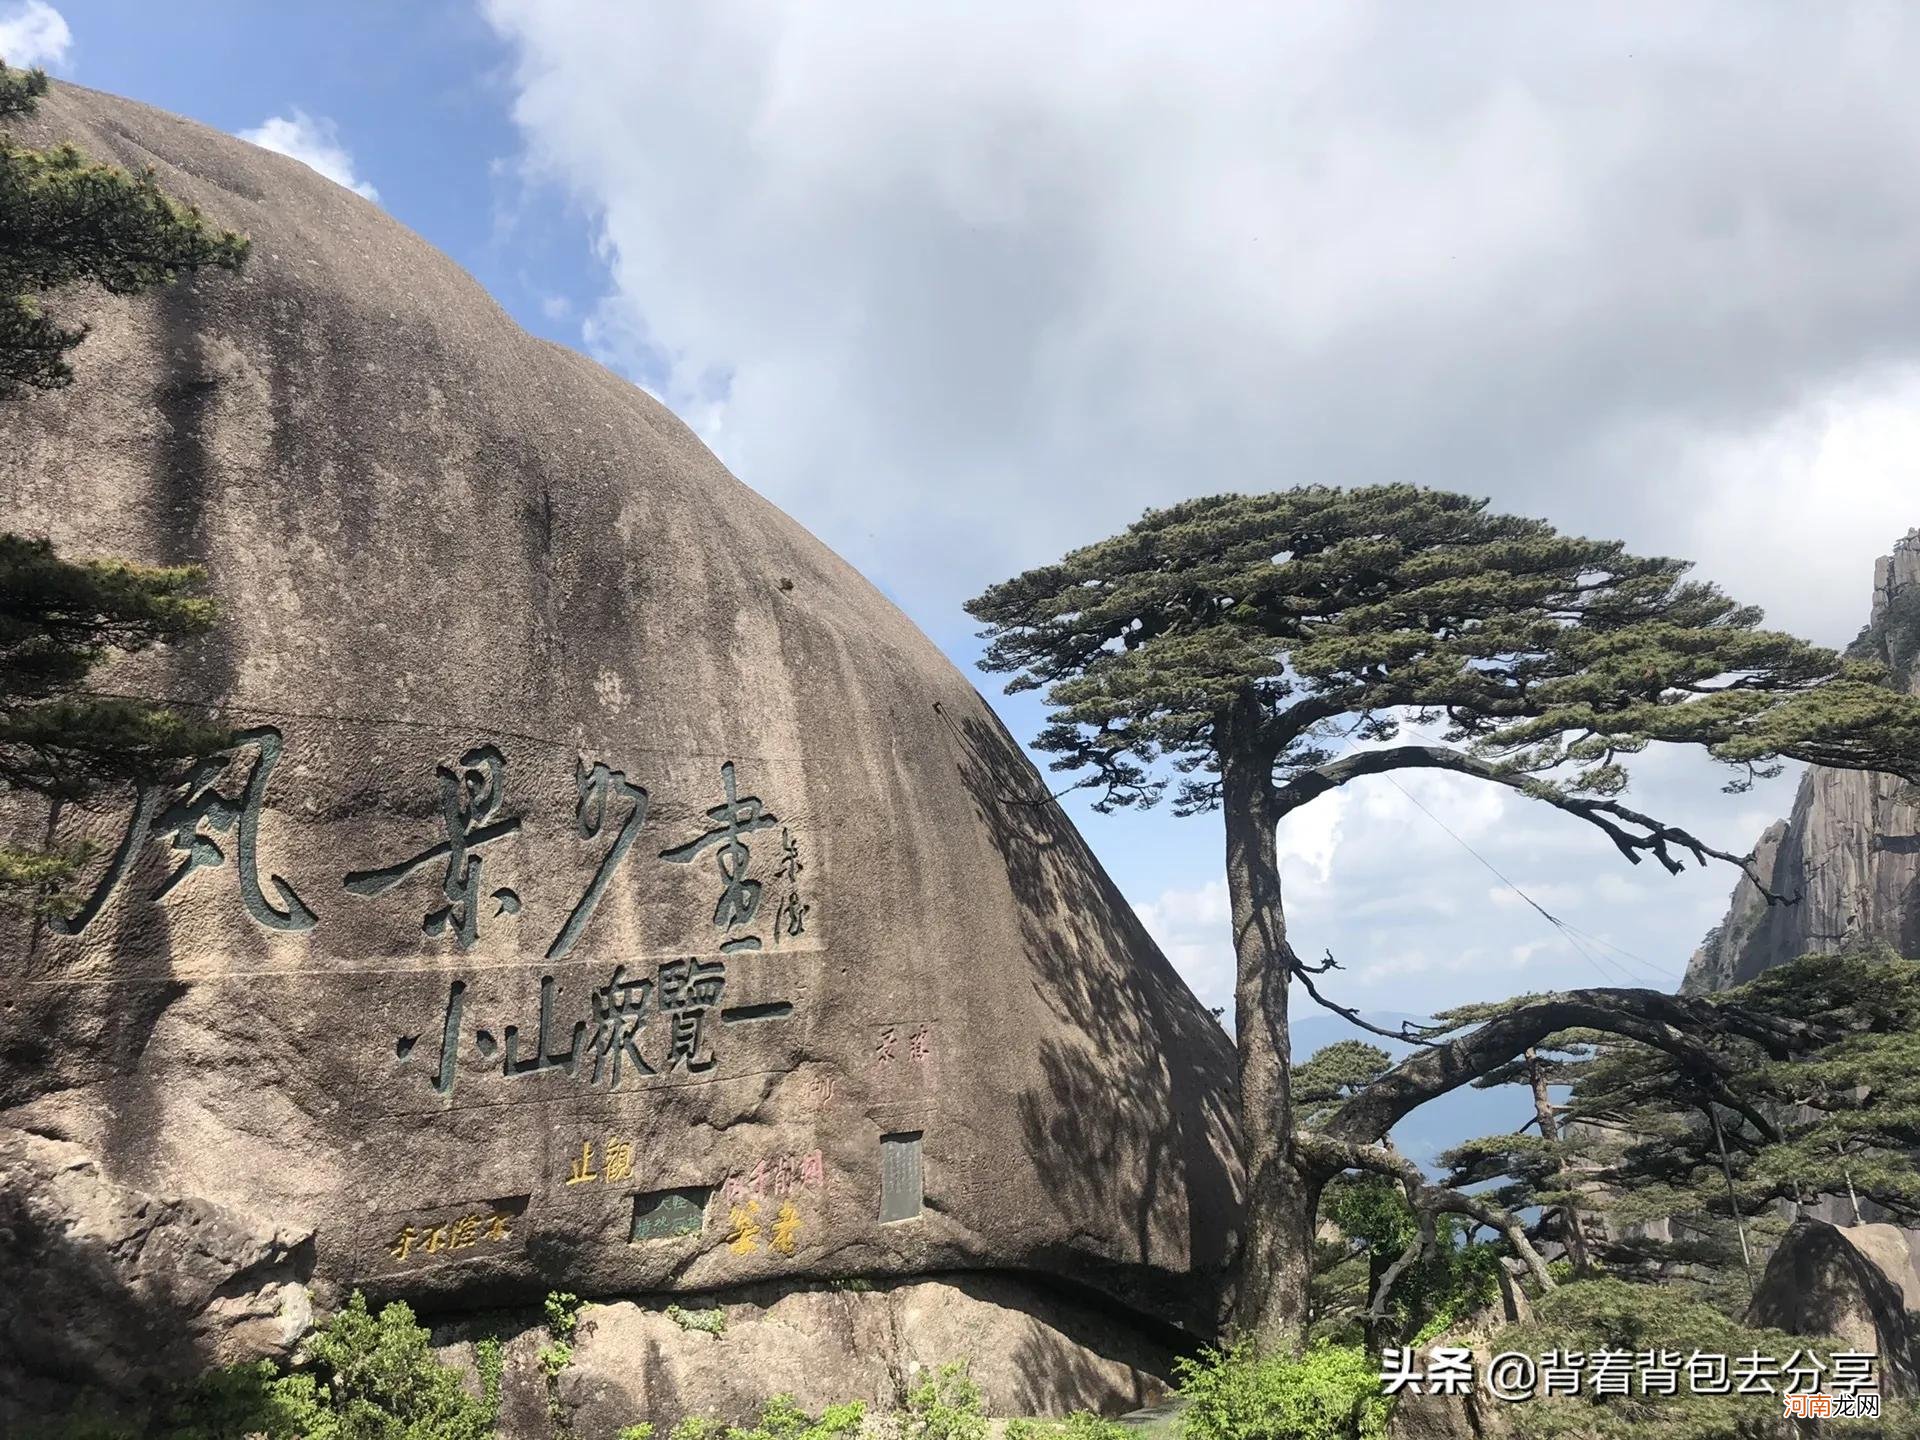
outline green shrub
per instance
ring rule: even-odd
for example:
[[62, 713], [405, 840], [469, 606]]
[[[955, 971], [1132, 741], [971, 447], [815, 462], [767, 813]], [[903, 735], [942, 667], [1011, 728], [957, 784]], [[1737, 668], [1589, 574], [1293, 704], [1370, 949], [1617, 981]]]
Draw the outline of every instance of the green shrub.
[[1260, 1355], [1244, 1344], [1225, 1351], [1205, 1349], [1199, 1358], [1177, 1360], [1178, 1392], [1188, 1403], [1178, 1422], [1183, 1440], [1384, 1440], [1389, 1403], [1381, 1391], [1378, 1367], [1360, 1346], [1317, 1345], [1299, 1357], [1286, 1353]]
[[910, 1392], [905, 1410], [900, 1418], [901, 1440], [984, 1440], [987, 1430], [981, 1392], [962, 1363], [948, 1363], [931, 1372]]
[[240, 1440], [257, 1435], [272, 1440], [492, 1440], [499, 1407], [499, 1342], [477, 1346], [485, 1397], [477, 1400], [464, 1389], [459, 1370], [440, 1362], [431, 1351], [429, 1335], [404, 1303], [393, 1302], [373, 1316], [362, 1294], [355, 1292], [348, 1305], [319, 1326], [306, 1345], [309, 1367], [284, 1376], [267, 1360], [230, 1367], [203, 1376], [158, 1431], [167, 1440]]
[[1006, 1428], [1006, 1440], [1131, 1440], [1135, 1433], [1131, 1428], [1119, 1422], [1090, 1412], [1079, 1411], [1058, 1422], [1023, 1419], [1010, 1420]]
[[556, 1341], [565, 1342], [571, 1339], [575, 1331], [582, 1302], [579, 1297], [571, 1293], [554, 1291], [547, 1294], [544, 1302], [545, 1322], [548, 1332]]
[[687, 1309], [672, 1303], [667, 1308], [666, 1315], [684, 1331], [698, 1331], [717, 1336], [724, 1334], [726, 1326], [725, 1309], [718, 1307], [707, 1309]]

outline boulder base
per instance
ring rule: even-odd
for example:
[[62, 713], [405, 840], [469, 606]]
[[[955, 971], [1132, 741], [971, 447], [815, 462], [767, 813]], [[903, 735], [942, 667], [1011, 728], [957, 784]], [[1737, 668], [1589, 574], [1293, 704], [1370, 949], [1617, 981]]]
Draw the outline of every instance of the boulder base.
[[571, 1361], [550, 1385], [538, 1358], [546, 1332], [486, 1318], [447, 1327], [437, 1333], [445, 1359], [471, 1365], [473, 1341], [489, 1334], [505, 1339], [502, 1440], [549, 1440], [551, 1401], [577, 1440], [610, 1440], [622, 1427], [647, 1419], [661, 1435], [685, 1414], [713, 1415], [731, 1423], [750, 1424], [769, 1395], [786, 1393], [810, 1413], [848, 1400], [863, 1400], [874, 1414], [895, 1410], [924, 1375], [946, 1363], [965, 1363], [992, 1415], [1063, 1415], [1082, 1409], [1114, 1415], [1161, 1402], [1169, 1392], [1172, 1352], [1083, 1299], [1051, 1293], [1020, 1276], [967, 1274], [844, 1288], [812, 1286], [777, 1293], [762, 1288], [689, 1300], [679, 1319], [664, 1301], [592, 1303], [580, 1310]]

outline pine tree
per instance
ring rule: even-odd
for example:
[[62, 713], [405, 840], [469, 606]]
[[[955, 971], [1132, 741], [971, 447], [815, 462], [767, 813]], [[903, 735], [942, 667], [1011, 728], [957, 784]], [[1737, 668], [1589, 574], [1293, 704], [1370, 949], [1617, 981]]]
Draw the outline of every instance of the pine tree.
[[1754, 873], [1752, 864], [1623, 803], [1632, 758], [1655, 743], [1696, 745], [1731, 769], [1730, 789], [1775, 773], [1784, 759], [1920, 775], [1920, 702], [1889, 690], [1878, 667], [1760, 627], [1761, 613], [1688, 576], [1684, 561], [1630, 555], [1621, 544], [1562, 535], [1543, 521], [1491, 513], [1485, 501], [1403, 484], [1344, 490], [1317, 485], [1269, 495], [1208, 497], [1149, 512], [1124, 532], [993, 587], [966, 607], [987, 625], [984, 669], [1013, 674], [1008, 691], [1042, 690], [1053, 713], [1036, 744], [1100, 792], [1095, 809], [1155, 803], [1175, 771], [1177, 813], [1222, 809], [1234, 945], [1241, 1119], [1250, 1190], [1235, 1304], [1238, 1329], [1264, 1346], [1302, 1343], [1319, 1194], [1333, 1177], [1357, 1168], [1390, 1175], [1429, 1206], [1497, 1224], [1544, 1280], [1546, 1271], [1524, 1233], [1469, 1194], [1438, 1190], [1381, 1143], [1401, 1115], [1571, 1027], [1669, 1033], [1715, 1017], [1651, 991], [1579, 991], [1539, 998], [1464, 1032], [1444, 1025], [1411, 1057], [1303, 1126], [1288, 1039], [1289, 984], [1297, 979], [1317, 999], [1315, 979], [1334, 963], [1305, 963], [1288, 942], [1274, 832], [1283, 817], [1354, 779], [1406, 769], [1438, 769], [1501, 785], [1595, 826], [1631, 862], [1651, 856], [1671, 871], [1715, 857]]
[[[0, 534], [0, 787], [64, 802], [83, 802], [105, 785], [154, 780], [184, 759], [221, 748], [226, 732], [161, 705], [91, 694], [84, 686], [95, 667], [116, 652], [133, 652], [201, 633], [212, 621], [212, 603], [195, 595], [202, 575], [189, 567], [144, 567], [113, 560], [66, 561], [43, 539]], [[44, 311], [45, 297], [85, 284], [128, 295], [204, 268], [236, 269], [247, 254], [245, 237], [213, 228], [198, 211], [166, 197], [150, 171], [138, 175], [89, 161], [71, 145], [35, 151], [0, 133], [0, 404], [21, 404], [29, 393], [72, 383], [68, 354], [86, 337], [85, 326], [62, 324]], [[84, 849], [0, 845], [0, 904], [63, 910], [61, 885], [85, 859]], [[48, 86], [45, 74], [0, 65], [0, 121], [31, 113]]]

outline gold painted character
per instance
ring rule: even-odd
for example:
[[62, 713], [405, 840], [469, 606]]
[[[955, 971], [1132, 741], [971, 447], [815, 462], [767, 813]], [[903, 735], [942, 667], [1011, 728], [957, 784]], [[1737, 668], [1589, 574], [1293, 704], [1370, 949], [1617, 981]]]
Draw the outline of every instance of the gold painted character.
[[443, 1225], [434, 1228], [427, 1236], [423, 1248], [429, 1253], [436, 1253], [448, 1246], [448, 1227]]
[[418, 1237], [418, 1233], [410, 1224], [405, 1226], [389, 1248], [390, 1252], [397, 1261], [405, 1261], [409, 1256], [415, 1241]]
[[758, 1200], [749, 1199], [744, 1205], [735, 1205], [730, 1212], [729, 1221], [731, 1233], [728, 1244], [729, 1250], [738, 1255], [752, 1254], [759, 1248], [761, 1228], [757, 1218], [761, 1208]]
[[483, 1217], [475, 1214], [469, 1214], [454, 1222], [450, 1226], [449, 1249], [469, 1248], [476, 1243]]
[[791, 1201], [786, 1201], [781, 1206], [773, 1223], [771, 1244], [773, 1249], [785, 1255], [792, 1256], [797, 1248], [797, 1239], [801, 1224], [799, 1212]]
[[611, 1183], [632, 1178], [635, 1153], [633, 1144], [609, 1137], [605, 1145], [603, 1182]]
[[593, 1168], [593, 1148], [590, 1141], [582, 1141], [580, 1158], [572, 1164], [567, 1184], [572, 1185], [591, 1182], [599, 1178]]
[[494, 1212], [484, 1238], [490, 1241], [504, 1241], [511, 1238], [509, 1223], [513, 1217], [508, 1213]]

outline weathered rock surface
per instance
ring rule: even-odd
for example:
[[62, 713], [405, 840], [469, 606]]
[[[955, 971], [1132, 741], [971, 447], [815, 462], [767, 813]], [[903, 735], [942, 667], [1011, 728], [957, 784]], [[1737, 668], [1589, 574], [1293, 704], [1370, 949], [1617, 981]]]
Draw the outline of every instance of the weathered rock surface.
[[[1751, 881], [1742, 879], [1734, 892], [1729, 913], [1692, 956], [1682, 989], [1692, 993], [1716, 991], [1745, 982], [1769, 967], [1853, 941], [1882, 942], [1907, 955], [1920, 955], [1920, 805], [1911, 786], [1891, 777], [1813, 767], [1802, 778], [1790, 818], [1767, 829], [1755, 849], [1756, 866], [1775, 894], [1800, 897], [1798, 903], [1769, 905]], [[1920, 530], [1901, 540], [1876, 566], [1871, 618], [1862, 647], [1891, 668], [1898, 682], [1920, 695]]]
[[480, 1319], [450, 1327], [439, 1337], [445, 1358], [470, 1365], [473, 1341], [489, 1334], [505, 1339], [502, 1440], [549, 1440], [549, 1399], [558, 1406], [566, 1430], [580, 1440], [609, 1440], [623, 1427], [645, 1418], [661, 1433], [686, 1414], [713, 1415], [737, 1424], [750, 1422], [770, 1394], [788, 1393], [807, 1411], [859, 1399], [875, 1414], [894, 1411], [925, 1374], [951, 1361], [966, 1364], [992, 1415], [1062, 1415], [1079, 1409], [1118, 1413], [1165, 1400], [1172, 1360], [1169, 1350], [1083, 1301], [1040, 1290], [1015, 1278], [974, 1274], [880, 1283], [868, 1290], [756, 1287], [722, 1297], [688, 1300], [702, 1324], [719, 1316], [718, 1334], [682, 1323], [668, 1314], [666, 1301], [614, 1301], [581, 1309], [570, 1362], [550, 1386], [537, 1358], [544, 1334]]
[[192, 1376], [205, 1365], [263, 1356], [286, 1357], [307, 1328], [312, 1313], [305, 1284], [313, 1265], [312, 1232], [229, 1210], [197, 1198], [152, 1193], [111, 1182], [96, 1159], [77, 1145], [17, 1130], [0, 1129], [0, 1399], [0, 1415], [52, 1411], [80, 1398], [107, 1412], [138, 1400], [155, 1382]]
[[179, 785], [51, 822], [104, 847], [72, 923], [0, 930], [0, 1123], [80, 1146], [108, 1184], [202, 1203], [311, 1236], [312, 1283], [323, 1306], [357, 1286], [432, 1313], [535, 1302], [550, 1287], [601, 1298], [818, 1277], [1007, 1270], [1064, 1276], [1127, 1311], [1204, 1327], [1238, 1218], [1229, 1042], [1164, 960], [992, 712], [959, 673], [873, 586], [727, 471], [673, 415], [592, 361], [526, 335], [455, 265], [368, 203], [289, 160], [148, 108], [62, 84], [20, 132], [140, 168], [254, 240], [248, 269], [125, 301], [95, 296], [60, 308], [92, 325], [72, 387], [0, 410], [0, 492], [9, 528], [50, 535], [65, 553], [204, 564], [222, 618], [206, 642], [118, 666], [106, 686], [216, 710], [242, 733], [230, 755]]
[[1839, 1226], [1804, 1217], [1794, 1223], [1769, 1260], [1748, 1315], [1748, 1322], [1797, 1334], [1836, 1337], [1849, 1349], [1879, 1354], [1882, 1394], [1912, 1398], [1920, 1392], [1920, 1330], [1916, 1330], [1915, 1314], [1920, 1305], [1920, 1233], [1885, 1224]]

